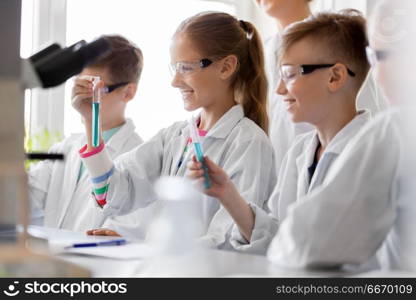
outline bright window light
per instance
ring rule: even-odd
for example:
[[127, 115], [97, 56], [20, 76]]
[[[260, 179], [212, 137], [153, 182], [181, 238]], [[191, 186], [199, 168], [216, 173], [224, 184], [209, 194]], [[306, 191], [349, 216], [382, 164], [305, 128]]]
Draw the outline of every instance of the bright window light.
[[[33, 0], [23, 0], [22, 3], [21, 29], [20, 50], [20, 55], [22, 58], [26, 58], [32, 55], [33, 47]], [[25, 92], [25, 125], [29, 135], [31, 134], [31, 92], [28, 88]]]

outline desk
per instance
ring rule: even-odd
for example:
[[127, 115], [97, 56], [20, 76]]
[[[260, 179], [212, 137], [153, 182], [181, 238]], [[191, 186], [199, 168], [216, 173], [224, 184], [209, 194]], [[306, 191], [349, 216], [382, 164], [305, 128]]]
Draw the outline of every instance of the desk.
[[[55, 256], [59, 259], [79, 265], [90, 270], [93, 277], [336, 277], [353, 276], [352, 272], [336, 271], [289, 270], [280, 268], [269, 262], [264, 256], [250, 255], [227, 251], [208, 249], [201, 249], [191, 252], [179, 255], [162, 255], [144, 259], [136, 259], [122, 260], [71, 254], [60, 254]], [[70, 239], [87, 240], [94, 237], [89, 237], [81, 232], [75, 232], [64, 230], [31, 226], [30, 231], [51, 240], [61, 239], [66, 238]]]

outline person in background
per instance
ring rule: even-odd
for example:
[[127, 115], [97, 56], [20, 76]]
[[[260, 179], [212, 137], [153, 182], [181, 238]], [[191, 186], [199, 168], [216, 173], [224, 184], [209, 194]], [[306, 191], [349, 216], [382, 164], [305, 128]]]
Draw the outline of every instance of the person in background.
[[[279, 173], [284, 157], [298, 135], [314, 130], [312, 125], [304, 122], [292, 122], [290, 114], [287, 111], [282, 95], [275, 93], [280, 80], [278, 55], [278, 51], [281, 44], [281, 37], [285, 29], [292, 23], [303, 20], [312, 14], [310, 7], [312, 0], [256, 0], [257, 4], [271, 17], [276, 21], [277, 33], [265, 41], [266, 73], [268, 77], [269, 87], [268, 97], [270, 122], [269, 135], [275, 152], [275, 156], [277, 171]], [[371, 77], [369, 77], [364, 85], [358, 97], [357, 104], [357, 110], [368, 109], [374, 115], [388, 106], [385, 100], [379, 95], [379, 91]]]
[[[375, 77], [392, 107], [391, 112], [377, 122], [373, 124], [372, 131], [381, 131], [386, 125], [392, 128], [391, 138], [385, 140], [385, 151], [392, 151], [398, 155], [394, 159], [395, 176], [386, 180], [392, 194], [390, 199], [392, 222], [386, 225], [392, 225], [377, 255], [382, 270], [396, 270], [412, 272], [416, 272], [416, 204], [415, 200], [416, 190], [415, 180], [416, 160], [416, 136], [415, 132], [416, 124], [416, 105], [415, 101], [416, 89], [416, 83], [413, 71], [416, 66], [413, 56], [416, 50], [416, 26], [414, 17], [416, 13], [416, 2], [411, 0], [404, 0], [400, 1], [381, 1], [376, 8], [371, 20], [369, 29], [370, 37], [370, 46], [368, 50], [369, 59], [374, 69]], [[383, 160], [379, 164], [384, 164], [384, 158], [381, 157], [381, 151], [376, 151], [380, 156], [375, 157]], [[386, 22], [394, 26], [385, 26]]]
[[[80, 146], [86, 143], [86, 134], [74, 134], [50, 148], [49, 152], [64, 153], [65, 161], [44, 161], [32, 166], [28, 173], [29, 181], [29, 194], [31, 205], [37, 214], [32, 216], [32, 223], [49, 227], [59, 228], [77, 231], [84, 231], [92, 227], [102, 226], [105, 221], [114, 224], [123, 224], [134, 227], [138, 221], [137, 216], [130, 215], [114, 218], [104, 218], [96, 212], [94, 206], [87, 200], [91, 198], [91, 191], [92, 187], [89, 175], [78, 154]], [[139, 146], [143, 141], [136, 132], [133, 122], [125, 117], [127, 105], [135, 96], [143, 65], [143, 56], [141, 50], [125, 38], [118, 35], [105, 35], [104, 37], [109, 43], [111, 47], [110, 53], [87, 67], [82, 72], [75, 80], [72, 92], [72, 101], [91, 106], [92, 93], [91, 86], [91, 80], [85, 79], [89, 76], [99, 76], [106, 88], [101, 100], [101, 121], [103, 133], [102, 137], [106, 141], [109, 155], [114, 158]]]
[[415, 147], [414, 116], [416, 111], [414, 102], [415, 84], [412, 72], [414, 64], [415, 38], [414, 16], [416, 12], [414, 0], [383, 1], [376, 10], [375, 17], [371, 19], [369, 34], [370, 46], [367, 51], [369, 60], [374, 68], [374, 75], [391, 107], [371, 120], [348, 144], [331, 169], [331, 179], [297, 204], [292, 206], [286, 219], [281, 225], [268, 250], [268, 258], [277, 264], [294, 267], [324, 267], [337, 266], [365, 268], [380, 267], [385, 270], [416, 271], [416, 241], [414, 233], [416, 228], [414, 219], [416, 208], [414, 199], [415, 191]]

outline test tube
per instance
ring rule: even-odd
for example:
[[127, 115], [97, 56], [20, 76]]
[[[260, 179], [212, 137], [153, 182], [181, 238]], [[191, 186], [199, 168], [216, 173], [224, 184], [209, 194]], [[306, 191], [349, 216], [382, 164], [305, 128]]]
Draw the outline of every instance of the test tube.
[[93, 147], [98, 147], [100, 142], [100, 137], [99, 133], [100, 125], [100, 120], [99, 116], [100, 106], [101, 91], [98, 87], [98, 83], [100, 82], [100, 77], [96, 76], [92, 76], [93, 89], [92, 108], [92, 143]]
[[208, 172], [208, 168], [205, 163], [202, 145], [199, 136], [198, 131], [196, 126], [196, 122], [194, 118], [190, 118], [192, 119], [189, 122], [190, 134], [194, 148], [194, 151], [198, 161], [199, 162], [201, 163], [204, 171], [204, 185], [205, 189], [209, 189], [211, 187], [211, 183]]

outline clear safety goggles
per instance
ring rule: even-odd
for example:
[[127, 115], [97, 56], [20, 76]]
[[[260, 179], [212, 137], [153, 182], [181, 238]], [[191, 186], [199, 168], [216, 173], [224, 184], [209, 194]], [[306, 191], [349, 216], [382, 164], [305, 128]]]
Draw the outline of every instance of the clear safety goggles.
[[204, 58], [200, 60], [195, 62], [181, 62], [171, 63], [170, 66], [170, 71], [173, 77], [177, 74], [184, 75], [186, 75], [191, 74], [201, 69], [207, 68], [209, 66], [214, 62], [210, 59]]
[[[311, 73], [318, 69], [327, 68], [333, 67], [336, 64], [303, 64], [301, 65], [281, 65], [279, 69], [280, 77], [282, 81], [286, 84], [290, 84], [291, 83], [299, 76], [306, 75]], [[347, 71], [350, 76], [354, 77], [355, 75], [356, 74], [347, 67]]]

